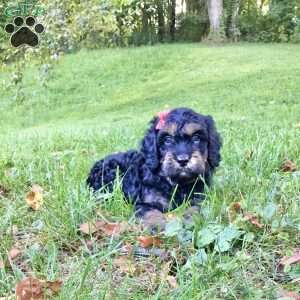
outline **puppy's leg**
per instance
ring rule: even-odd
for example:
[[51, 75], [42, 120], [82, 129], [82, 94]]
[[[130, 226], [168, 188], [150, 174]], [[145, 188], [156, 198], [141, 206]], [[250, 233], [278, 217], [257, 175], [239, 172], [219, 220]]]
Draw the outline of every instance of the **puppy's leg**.
[[194, 216], [198, 215], [200, 212], [200, 207], [195, 205], [194, 205], [190, 207], [184, 212], [183, 218], [184, 216], [185, 221], [190, 222], [192, 221]]
[[184, 214], [184, 218], [187, 222], [191, 222], [193, 219], [193, 217], [199, 215], [200, 211], [200, 208], [201, 204], [205, 198], [206, 197], [202, 194], [195, 194], [194, 193], [193, 198], [190, 202], [191, 206], [186, 210]]
[[154, 189], [145, 189], [143, 194], [143, 198], [136, 204], [137, 216], [140, 217], [142, 222], [146, 228], [153, 230], [164, 230], [166, 222], [166, 219], [163, 213], [168, 210], [168, 202], [167, 198], [163, 197], [161, 193], [160, 193]]
[[152, 232], [163, 231], [165, 228], [166, 223], [166, 219], [164, 215], [159, 210], [155, 209], [151, 209], [145, 213], [141, 219], [142, 223], [144, 226], [144, 227], [148, 229]]

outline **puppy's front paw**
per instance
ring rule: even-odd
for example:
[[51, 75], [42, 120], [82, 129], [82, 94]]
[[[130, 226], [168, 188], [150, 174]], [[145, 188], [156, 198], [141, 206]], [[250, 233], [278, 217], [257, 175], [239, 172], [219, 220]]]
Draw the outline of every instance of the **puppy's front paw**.
[[193, 221], [193, 217], [199, 214], [200, 212], [200, 208], [197, 206], [192, 206], [188, 208], [185, 212], [183, 216], [185, 221], [189, 223]]
[[142, 224], [143, 224], [145, 228], [149, 229], [152, 233], [156, 233], [165, 229], [166, 221], [166, 219], [164, 215], [159, 210], [153, 209], [153, 210], [146, 212], [142, 218]]

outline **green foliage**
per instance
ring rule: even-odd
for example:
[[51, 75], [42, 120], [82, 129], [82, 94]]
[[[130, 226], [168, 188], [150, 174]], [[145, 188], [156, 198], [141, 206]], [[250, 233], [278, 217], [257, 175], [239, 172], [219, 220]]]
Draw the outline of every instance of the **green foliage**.
[[209, 31], [209, 24], [208, 17], [202, 17], [201, 15], [193, 13], [189, 13], [191, 14], [182, 14], [178, 15], [177, 37], [178, 40], [187, 41], [197, 42], [201, 41], [203, 37], [207, 36], [207, 35]]
[[299, 16], [296, 20], [296, 25], [293, 35], [291, 37], [291, 42], [296, 43], [300, 43], [300, 18]]
[[299, 8], [300, 0], [288, 0], [278, 1], [272, 0], [265, 8], [264, 12], [261, 7], [259, 7], [256, 2], [244, 7], [239, 18], [239, 27], [243, 38], [250, 41], [277, 42], [289, 42], [292, 38], [295, 32], [297, 25], [297, 17], [299, 14]]

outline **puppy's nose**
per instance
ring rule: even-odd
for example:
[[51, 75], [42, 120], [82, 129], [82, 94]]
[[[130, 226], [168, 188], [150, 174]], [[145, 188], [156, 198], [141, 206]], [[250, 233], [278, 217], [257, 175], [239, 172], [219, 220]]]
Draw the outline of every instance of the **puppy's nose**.
[[181, 154], [177, 156], [177, 160], [180, 165], [183, 166], [184, 166], [188, 163], [189, 159], [189, 155], [185, 154]]

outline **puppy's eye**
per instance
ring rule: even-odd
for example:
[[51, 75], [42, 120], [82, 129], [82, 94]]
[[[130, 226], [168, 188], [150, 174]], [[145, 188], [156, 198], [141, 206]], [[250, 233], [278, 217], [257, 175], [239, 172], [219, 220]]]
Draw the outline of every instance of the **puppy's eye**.
[[196, 144], [200, 143], [201, 138], [199, 137], [201, 136], [197, 134], [192, 137], [192, 142]]
[[167, 145], [172, 145], [174, 142], [174, 138], [170, 136], [166, 136], [164, 139], [164, 144]]

